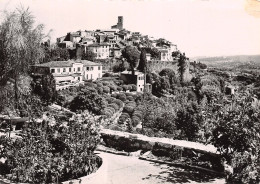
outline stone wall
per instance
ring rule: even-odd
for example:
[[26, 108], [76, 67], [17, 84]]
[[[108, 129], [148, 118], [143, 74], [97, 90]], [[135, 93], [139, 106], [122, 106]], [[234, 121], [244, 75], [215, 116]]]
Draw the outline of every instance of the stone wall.
[[140, 150], [144, 151], [142, 152], [151, 151], [156, 156], [162, 156], [169, 157], [174, 160], [183, 158], [187, 158], [196, 159], [196, 161], [207, 162], [211, 164], [211, 168], [216, 171], [223, 172], [224, 168], [221, 162], [221, 158], [217, 151], [215, 147], [211, 145], [206, 145], [199, 143], [182, 140], [175, 140], [166, 138], [148, 137], [143, 135], [137, 134], [133, 134], [125, 132], [121, 132], [107, 129], [103, 129], [101, 132], [101, 136], [103, 140], [103, 143], [105, 146], [114, 148], [120, 151], [133, 152]]

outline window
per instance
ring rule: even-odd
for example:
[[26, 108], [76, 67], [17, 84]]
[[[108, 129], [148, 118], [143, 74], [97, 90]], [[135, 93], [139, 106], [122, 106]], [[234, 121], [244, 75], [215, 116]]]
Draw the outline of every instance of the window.
[[74, 71], [75, 73], [75, 69], [74, 67]]
[[80, 81], [80, 77], [78, 77], [79, 82]]
[[91, 72], [93, 69], [93, 67], [91, 67]]
[[98, 66], [98, 70], [100, 70], [100, 66]]
[[89, 71], [89, 67], [86, 67], [86, 70]]
[[77, 71], [80, 71], [80, 67], [79, 68], [78, 66]]
[[60, 73], [60, 69], [57, 69], [57, 72]]
[[66, 68], [63, 68], [63, 72], [66, 72]]
[[51, 69], [51, 73], [55, 73], [55, 69]]
[[91, 75], [91, 80], [92, 78], [92, 73]]
[[88, 81], [88, 74], [86, 74], [86, 78]]
[[69, 68], [69, 72], [71, 72], [71, 68]]

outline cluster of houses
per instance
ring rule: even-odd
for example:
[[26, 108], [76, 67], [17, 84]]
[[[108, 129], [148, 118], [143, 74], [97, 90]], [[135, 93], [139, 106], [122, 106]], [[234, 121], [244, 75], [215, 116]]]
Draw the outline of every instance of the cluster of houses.
[[[147, 35], [143, 35], [138, 32], [131, 32], [123, 28], [123, 17], [119, 15], [117, 24], [112, 26], [111, 29], [98, 29], [95, 31], [84, 31], [70, 32], [65, 36], [56, 39], [58, 47], [69, 49], [76, 49], [80, 47], [83, 51], [90, 50], [95, 54], [96, 59], [120, 58], [122, 49], [129, 45], [143, 47], [156, 48], [159, 52], [159, 58], [155, 60], [166, 61], [173, 61], [172, 54], [173, 52], [177, 52], [177, 46], [166, 40], [161, 38], [160, 39], [156, 39]], [[84, 60], [70, 60], [66, 61], [53, 61], [46, 63], [35, 65], [33, 67], [34, 74], [41, 75], [48, 73], [52, 73], [55, 79], [57, 89], [63, 89], [67, 86], [76, 85], [85, 81], [92, 80], [96, 80], [102, 77], [102, 64]], [[143, 92], [144, 88], [144, 74], [136, 71], [134, 76], [126, 71], [121, 73], [120, 78], [127, 83], [135, 84], [137, 87], [137, 91]], [[151, 56], [148, 52], [147, 57], [147, 61], [152, 60]]]
[[[156, 39], [153, 37], [147, 35], [143, 35], [139, 32], [132, 32], [124, 29], [123, 24], [123, 17], [119, 15], [117, 24], [111, 27], [111, 29], [98, 29], [94, 31], [90, 30], [71, 32], [67, 33], [67, 35], [59, 38], [57, 38], [57, 43], [59, 47], [64, 48], [71, 49], [82, 48], [86, 51], [87, 48], [96, 54], [96, 59], [120, 58], [122, 49], [128, 45], [131, 45], [141, 47], [147, 47], [159, 49], [158, 50], [160, 54], [157, 60], [164, 61], [171, 61], [173, 60], [172, 56], [172, 52], [178, 52], [177, 45], [171, 43], [171, 42], [161, 38], [160, 39]], [[148, 59], [152, 59], [149, 55], [148, 53]]]

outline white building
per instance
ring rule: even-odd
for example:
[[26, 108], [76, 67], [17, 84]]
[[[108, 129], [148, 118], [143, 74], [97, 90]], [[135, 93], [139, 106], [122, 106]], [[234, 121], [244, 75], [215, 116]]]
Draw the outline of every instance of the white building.
[[88, 45], [88, 48], [93, 52], [96, 54], [96, 59], [105, 59], [109, 58], [109, 46], [110, 48], [109, 44], [103, 43], [96, 43]]
[[83, 80], [95, 80], [102, 77], [102, 65], [100, 64], [85, 60], [80, 60], [72, 61], [74, 60], [71, 60], [67, 61], [53, 61], [46, 63], [35, 65], [33, 66], [34, 70], [33, 68], [34, 73], [41, 74], [43, 74], [52, 73], [55, 79], [57, 84], [59, 84], [63, 82], [78, 83], [83, 82]]

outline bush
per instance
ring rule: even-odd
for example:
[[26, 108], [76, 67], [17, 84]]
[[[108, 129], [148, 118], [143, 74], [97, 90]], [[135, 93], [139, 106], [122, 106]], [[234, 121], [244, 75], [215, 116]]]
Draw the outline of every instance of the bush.
[[102, 76], [105, 77], [113, 77], [113, 74], [109, 73], [106, 73]]
[[110, 82], [106, 81], [104, 81], [102, 82], [103, 86], [109, 86], [110, 84]]
[[129, 90], [133, 91], [137, 91], [137, 86], [133, 84], [131, 85], [131, 89]]
[[131, 89], [132, 88], [128, 86], [130, 85], [122, 85], [123, 90], [126, 91]]
[[130, 101], [134, 101], [134, 98], [131, 96], [127, 96], [127, 100]]
[[109, 85], [108, 87], [109, 87], [111, 92], [114, 91], [118, 90], [117, 89], [117, 87], [113, 85]]
[[123, 112], [127, 112], [128, 114], [132, 114], [134, 110], [135, 107], [130, 105], [126, 105], [123, 110]]
[[103, 86], [103, 92], [106, 93], [110, 93], [110, 88], [107, 86]]
[[120, 100], [118, 99], [117, 99], [113, 102], [115, 103], [120, 107], [118, 108], [122, 108], [124, 103]]
[[112, 95], [111, 93], [111, 97], [117, 98], [118, 94], [117, 93], [113, 93]]
[[121, 93], [117, 95], [117, 98], [122, 101], [125, 102], [126, 100], [126, 95], [122, 93]]
[[97, 87], [97, 91], [99, 94], [103, 94], [103, 87]]
[[138, 110], [136, 110], [133, 112], [133, 116], [135, 116], [139, 118], [141, 120], [143, 118], [143, 114], [142, 111]]
[[[99, 128], [99, 121], [88, 115], [83, 114], [79, 117], [75, 115], [69, 123], [65, 124], [54, 119], [54, 117], [49, 118], [46, 122], [38, 123], [32, 122], [25, 127], [19, 139], [14, 139], [1, 137], [0, 145], [4, 147], [0, 156], [8, 159], [5, 163], [6, 174], [11, 174], [11, 180], [16, 183], [56, 183], [58, 181], [62, 182], [68, 180], [75, 179], [89, 174], [96, 171], [96, 169], [100, 166], [102, 161], [97, 157], [95, 156], [94, 151], [97, 145], [100, 141]], [[68, 158], [74, 162], [67, 162]], [[83, 123], [80, 119], [84, 119]]]
[[107, 97], [106, 99], [108, 103], [108, 104], [115, 103], [113, 102], [117, 99], [113, 97]]
[[120, 117], [119, 118], [118, 122], [119, 124], [123, 124], [129, 117], [130, 119], [130, 115], [127, 113], [122, 113]]
[[117, 87], [117, 91], [122, 91], [124, 89], [122, 87], [118, 86]]
[[132, 116], [132, 123], [133, 127], [135, 127], [141, 122], [140, 118], [136, 116]]
[[115, 109], [115, 111], [116, 113], [119, 109], [119, 107], [116, 103], [112, 103], [107, 106], [110, 107], [111, 107]]
[[87, 87], [96, 88], [97, 86], [98, 85], [92, 82], [86, 82], [83, 84]]
[[97, 85], [97, 87], [103, 87], [103, 84], [100, 82], [98, 82]]

